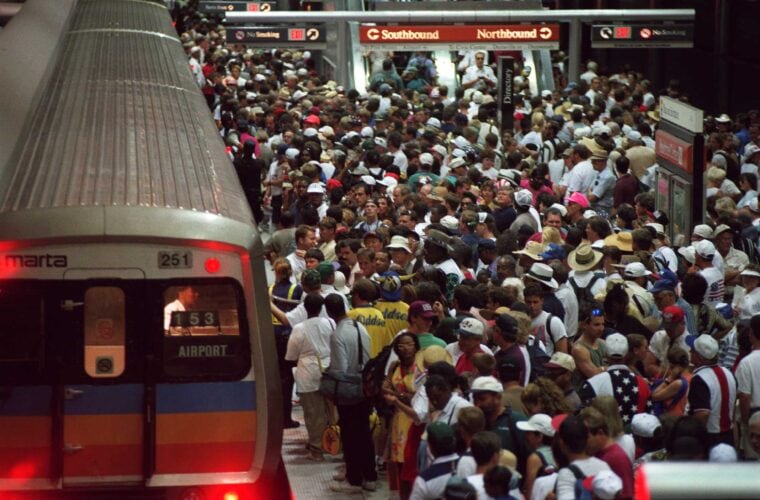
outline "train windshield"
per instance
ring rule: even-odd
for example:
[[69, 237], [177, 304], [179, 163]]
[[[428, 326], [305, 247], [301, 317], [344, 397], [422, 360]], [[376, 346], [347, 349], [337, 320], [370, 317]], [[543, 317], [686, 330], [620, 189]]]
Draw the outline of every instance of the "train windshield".
[[123, 381], [152, 379], [156, 382], [234, 380], [244, 377], [250, 369], [250, 347], [243, 292], [239, 284], [229, 279], [163, 281], [147, 280], [47, 281], [24, 280], [0, 282], [0, 353], [0, 378], [18, 383], [53, 381], [61, 376], [73, 382], [114, 379]]

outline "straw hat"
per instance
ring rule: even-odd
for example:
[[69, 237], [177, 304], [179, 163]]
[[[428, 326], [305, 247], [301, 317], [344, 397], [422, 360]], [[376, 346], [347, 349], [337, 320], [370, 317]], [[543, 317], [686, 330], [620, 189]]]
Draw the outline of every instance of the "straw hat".
[[452, 358], [449, 352], [444, 348], [440, 346], [431, 346], [418, 352], [415, 357], [415, 362], [418, 368], [423, 371], [435, 362], [444, 361], [452, 364]]
[[604, 239], [604, 245], [609, 246], [617, 247], [621, 252], [633, 252], [632, 243], [632, 233], [627, 231], [622, 231], [615, 234], [611, 234]]
[[543, 260], [540, 254], [543, 252], [543, 246], [541, 243], [534, 241], [528, 241], [524, 249], [513, 252], [513, 254], [525, 255], [536, 261], [541, 261]]
[[583, 243], [574, 250], [568, 255], [568, 264], [573, 270], [580, 271], [588, 271], [595, 267], [601, 260], [603, 256], [600, 252], [595, 251], [588, 243]]

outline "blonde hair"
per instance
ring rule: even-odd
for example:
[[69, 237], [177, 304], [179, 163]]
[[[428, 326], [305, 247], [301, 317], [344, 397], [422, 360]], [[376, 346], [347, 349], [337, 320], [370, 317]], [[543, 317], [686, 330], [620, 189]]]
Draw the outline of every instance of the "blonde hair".
[[582, 409], [579, 415], [588, 428], [590, 433], [599, 430], [603, 430], [608, 436], [612, 436], [607, 420], [602, 412], [592, 406]]
[[542, 231], [542, 245], [546, 248], [549, 244], [553, 243], [562, 245], [563, 243], [560, 232], [557, 228], [550, 226], [545, 226]]
[[719, 183], [723, 181], [726, 177], [726, 171], [720, 167], [712, 166], [707, 169], [706, 176], [708, 180], [714, 182]]
[[602, 417], [606, 421], [606, 425], [609, 435], [614, 438], [624, 433], [624, 427], [622, 419], [620, 415], [619, 406], [616, 399], [612, 396], [606, 395], [598, 396], [592, 400], [590, 408], [596, 410]]
[[542, 131], [545, 123], [545, 118], [543, 113], [538, 112], [534, 112], [531, 117], [531, 123], [533, 130], [538, 132]]
[[532, 320], [528, 315], [522, 312], [509, 310], [506, 314], [510, 315], [516, 320], [518, 327], [516, 342], [523, 345], [527, 344], [528, 338], [532, 330]]

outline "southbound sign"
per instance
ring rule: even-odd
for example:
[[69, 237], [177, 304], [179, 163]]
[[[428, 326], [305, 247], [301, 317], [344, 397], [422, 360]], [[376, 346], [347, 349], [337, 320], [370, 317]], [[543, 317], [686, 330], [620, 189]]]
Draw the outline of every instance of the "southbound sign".
[[694, 24], [680, 23], [682, 24], [646, 24], [624, 25], [592, 25], [592, 48], [693, 48]]
[[412, 50], [419, 50], [421, 46], [434, 45], [438, 47], [444, 46], [453, 50], [481, 48], [489, 50], [555, 49], [559, 47], [559, 24], [554, 24], [540, 25], [480, 25], [448, 26], [422, 25], [383, 26], [360, 25], [360, 43], [364, 46], [376, 47], [383, 50], [408, 48]]

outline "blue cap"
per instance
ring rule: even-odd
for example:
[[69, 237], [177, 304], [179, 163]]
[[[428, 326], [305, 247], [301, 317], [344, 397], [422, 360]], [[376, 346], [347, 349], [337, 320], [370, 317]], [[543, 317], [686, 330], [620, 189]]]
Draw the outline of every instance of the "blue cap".
[[289, 145], [285, 143], [282, 143], [278, 145], [277, 150], [277, 155], [284, 155], [286, 150], [290, 147]]
[[486, 249], [495, 250], [496, 246], [495, 241], [487, 238], [481, 238], [478, 242], [478, 249]]
[[575, 82], [570, 82], [564, 90], [565, 92], [569, 92], [574, 89], [578, 88], [578, 84]]
[[675, 284], [668, 279], [661, 279], [654, 283], [654, 284], [650, 290], [649, 289], [650, 293], [654, 295], [663, 291], [675, 291]]
[[382, 273], [378, 278], [377, 276], [376, 281], [380, 286], [380, 291], [381, 295], [384, 300], [394, 302], [400, 300], [401, 296], [402, 282], [397, 272], [393, 271], [389, 271]]
[[563, 246], [555, 243], [553, 243], [548, 245], [547, 249], [539, 255], [545, 260], [564, 260], [567, 255]]

